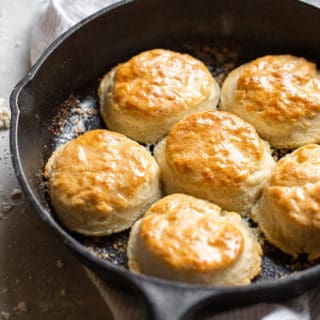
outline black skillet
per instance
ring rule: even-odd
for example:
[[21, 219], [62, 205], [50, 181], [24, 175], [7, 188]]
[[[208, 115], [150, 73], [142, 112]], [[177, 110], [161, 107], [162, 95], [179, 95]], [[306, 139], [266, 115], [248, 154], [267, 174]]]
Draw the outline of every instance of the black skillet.
[[[69, 138], [60, 128], [66, 129], [71, 122], [69, 112], [77, 102], [61, 104], [73, 93], [83, 100], [92, 95], [90, 108], [97, 109], [95, 91], [99, 77], [112, 66], [143, 50], [158, 47], [188, 51], [205, 60], [209, 57], [207, 62], [215, 73], [221, 67], [204, 45], [220, 47], [225, 43], [239, 46], [239, 55], [234, 63], [238, 64], [263, 54], [280, 53], [292, 53], [317, 61], [320, 55], [320, 10], [306, 1], [286, 0], [226, 0], [222, 1], [204, 0], [137, 0], [124, 1], [105, 9], [81, 22], [57, 40], [42, 56], [36, 64], [14, 89], [11, 98], [12, 117], [11, 132], [11, 148], [16, 174], [23, 190], [36, 212], [63, 240], [80, 259], [103, 279], [129, 292], [140, 294], [145, 299], [149, 319], [170, 320], [190, 318], [199, 309], [208, 305], [213, 313], [254, 303], [277, 301], [295, 296], [318, 285], [320, 278], [320, 264], [291, 270], [294, 263], [287, 257], [272, 249], [266, 251], [261, 276], [249, 286], [233, 287], [207, 287], [167, 281], [132, 273], [125, 267], [126, 259], [123, 248], [120, 244], [126, 241], [127, 234], [123, 233], [97, 241], [75, 235], [65, 230], [52, 212], [43, 187], [42, 172], [44, 164], [59, 141]], [[89, 112], [90, 116], [86, 117], [85, 130], [102, 126], [99, 116]]]

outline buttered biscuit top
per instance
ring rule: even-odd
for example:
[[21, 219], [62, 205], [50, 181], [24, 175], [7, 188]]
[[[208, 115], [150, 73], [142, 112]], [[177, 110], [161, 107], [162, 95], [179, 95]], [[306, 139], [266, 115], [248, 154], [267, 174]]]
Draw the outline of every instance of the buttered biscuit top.
[[258, 243], [254, 238], [246, 224], [241, 219], [240, 215], [234, 212], [227, 212], [212, 203], [182, 194], [173, 194], [163, 198], [151, 206], [142, 219], [135, 224], [131, 232], [128, 247], [129, 266], [131, 270], [170, 279], [197, 283], [218, 284], [241, 284], [248, 283], [259, 272], [261, 260], [261, 249]]
[[320, 257], [320, 145], [310, 144], [299, 148], [279, 161], [273, 171], [270, 179], [264, 188], [262, 197], [253, 209], [253, 216], [266, 236], [269, 241], [285, 252], [295, 257], [301, 254], [307, 254], [310, 260], [315, 259]]
[[291, 148], [306, 144], [320, 141], [320, 131], [319, 127], [320, 119], [320, 77], [315, 64], [304, 59], [288, 55], [280, 55], [276, 56], [266, 56], [255, 60], [232, 71], [223, 85], [221, 101], [222, 110], [233, 112], [254, 125], [263, 138], [269, 141], [271, 145], [280, 148]]
[[[178, 269], [194, 269], [206, 272], [214, 269], [218, 270], [228, 267], [236, 262], [243, 252], [244, 242], [243, 236], [240, 230], [231, 223], [227, 221], [219, 221], [221, 208], [204, 202], [204, 205], [196, 200], [190, 203], [190, 198], [181, 195], [181, 202], [168, 202], [163, 201], [152, 207], [141, 223], [140, 235], [146, 245], [171, 266]], [[186, 245], [190, 241], [192, 245]], [[171, 195], [171, 200], [175, 197]]]
[[113, 69], [102, 79], [99, 89], [101, 112], [107, 126], [111, 129], [123, 133], [132, 138], [141, 142], [155, 142], [165, 135], [173, 123], [194, 112], [209, 109], [215, 109], [219, 98], [219, 87], [207, 68], [202, 62], [188, 55], [161, 49], [154, 49], [137, 55], [126, 62], [120, 64]]
[[127, 62], [120, 65], [115, 74], [113, 90], [114, 101], [118, 108], [124, 110], [136, 110], [147, 115], [152, 114], [155, 116], [159, 116], [172, 113], [173, 109], [180, 110], [185, 109], [187, 105], [196, 105], [206, 99], [210, 94], [210, 85], [212, 82], [212, 78], [206, 66], [198, 60], [188, 55], [165, 50], [153, 50], [138, 55], [134, 57]]
[[173, 126], [167, 138], [162, 141], [156, 146], [155, 155], [162, 171], [162, 177], [166, 193], [182, 192], [215, 202], [224, 209], [245, 212], [252, 204], [260, 192], [263, 183], [268, 176], [274, 163], [267, 143], [260, 139], [254, 127], [232, 114], [218, 111], [208, 111], [192, 115]]
[[320, 230], [320, 146], [316, 145], [307, 145], [298, 149], [294, 152], [281, 160], [274, 169], [270, 182], [270, 192], [275, 198], [275, 203], [285, 211], [290, 218], [302, 225], [310, 227], [314, 227]]
[[87, 133], [61, 147], [52, 155], [47, 164], [45, 173], [49, 180], [49, 188], [51, 200], [55, 210], [67, 227], [84, 234], [101, 235], [119, 231], [128, 228], [143, 212], [146, 207], [160, 197], [159, 184], [159, 169], [153, 158], [142, 146], [120, 134], [105, 130], [95, 130]]
[[219, 187], [228, 186], [229, 180], [234, 180], [234, 184], [240, 184], [253, 172], [256, 162], [262, 160], [265, 149], [265, 144], [258, 136], [254, 128], [238, 118], [230, 114], [220, 112], [212, 113], [207, 112], [189, 117], [186, 121], [180, 123], [171, 130], [166, 143], [166, 152], [168, 162], [177, 169], [188, 175], [191, 171], [200, 175], [205, 183], [215, 184]]

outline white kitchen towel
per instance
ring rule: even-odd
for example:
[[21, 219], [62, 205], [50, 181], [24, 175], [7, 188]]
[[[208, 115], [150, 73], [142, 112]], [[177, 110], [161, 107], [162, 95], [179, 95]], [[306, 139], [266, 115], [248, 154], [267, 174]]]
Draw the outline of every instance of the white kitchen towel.
[[43, 52], [59, 35], [84, 18], [107, 6], [120, 1], [118, 0], [47, 0], [42, 3], [39, 9], [39, 14], [34, 24], [31, 36], [30, 59], [32, 65], [40, 56]]
[[[36, 61], [49, 44], [65, 31], [80, 20], [102, 8], [120, 0], [48, 0], [43, 2], [39, 10], [39, 14], [35, 22], [31, 38], [31, 42], [30, 59], [32, 64]], [[316, 289], [297, 298], [280, 304], [258, 304], [247, 308], [230, 311], [217, 316], [204, 316], [200, 319], [211, 320], [255, 320], [259, 319], [268, 320], [311, 320], [320, 319], [320, 289]], [[144, 318], [143, 313], [143, 303], [139, 299], [116, 289], [103, 282], [95, 275], [91, 271], [87, 270], [88, 275], [99, 291], [113, 313], [115, 320], [140, 320]]]

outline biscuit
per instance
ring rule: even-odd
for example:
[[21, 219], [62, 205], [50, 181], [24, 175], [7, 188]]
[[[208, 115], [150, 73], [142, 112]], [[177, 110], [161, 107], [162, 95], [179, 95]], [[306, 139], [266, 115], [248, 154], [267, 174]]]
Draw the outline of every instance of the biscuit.
[[264, 56], [237, 68], [229, 74], [222, 86], [220, 106], [222, 110], [234, 113], [254, 126], [262, 138], [268, 141], [274, 148], [295, 148], [307, 144], [320, 142], [320, 74], [316, 69], [316, 65], [304, 59], [288, 55], [280, 55], [276, 56]]
[[262, 197], [252, 209], [252, 216], [257, 221], [267, 240], [286, 253], [296, 258], [299, 254], [306, 254], [310, 260], [316, 259], [320, 257], [320, 146], [311, 144], [299, 148], [279, 161], [275, 167], [270, 178], [263, 191]]
[[237, 213], [223, 211], [217, 206], [207, 201], [198, 199], [184, 194], [173, 194], [163, 198], [152, 205], [143, 217], [135, 223], [131, 231], [128, 246], [129, 267], [132, 271], [171, 280], [210, 285], [235, 285], [248, 284], [260, 272], [261, 260], [261, 247], [246, 224]]
[[171, 129], [167, 137], [157, 144], [154, 151], [155, 157], [161, 169], [162, 180], [165, 194], [176, 193], [184, 193], [214, 202], [225, 210], [234, 211], [246, 215], [261, 193], [262, 188], [274, 165], [274, 161], [270, 153], [269, 145], [259, 137], [254, 127], [233, 114], [219, 111], [208, 111], [194, 114], [174, 125]]
[[120, 64], [107, 73], [100, 82], [98, 93], [100, 101], [100, 112], [108, 128], [126, 135], [135, 140], [145, 143], [155, 143], [167, 134], [171, 126], [181, 119], [197, 111], [216, 109], [220, 95], [220, 90], [219, 86], [203, 63], [189, 55], [162, 49], [154, 49], [138, 54], [126, 62]]
[[49, 193], [52, 205], [56, 213], [66, 227], [71, 230], [85, 235], [100, 236], [107, 235], [127, 229], [141, 216], [150, 205], [161, 197], [159, 182], [159, 168], [153, 157], [140, 145], [121, 134], [105, 130], [93, 130], [63, 145], [51, 155], [45, 167], [45, 174], [49, 183]]

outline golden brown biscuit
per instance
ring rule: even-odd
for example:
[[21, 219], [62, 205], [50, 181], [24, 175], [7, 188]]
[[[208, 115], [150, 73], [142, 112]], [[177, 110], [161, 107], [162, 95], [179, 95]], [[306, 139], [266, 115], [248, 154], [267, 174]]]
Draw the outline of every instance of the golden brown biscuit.
[[234, 285], [247, 284], [260, 272], [261, 258], [261, 247], [246, 224], [237, 213], [223, 211], [217, 206], [207, 201], [182, 194], [173, 194], [163, 198], [151, 206], [142, 219], [138, 220], [132, 228], [128, 245], [129, 268], [133, 271], [172, 280], [194, 283], [217, 285]]
[[234, 70], [229, 74], [222, 87], [220, 106], [222, 110], [232, 112], [253, 125], [261, 136], [276, 148], [294, 148], [305, 144], [320, 142], [320, 76], [316, 69], [316, 65], [304, 59], [288, 55], [278, 55], [259, 58]]
[[320, 146], [311, 144], [299, 148], [279, 161], [273, 171], [270, 180], [265, 187], [261, 198], [254, 207], [252, 211], [252, 215], [259, 225], [268, 240], [283, 251], [295, 257], [301, 254], [307, 254], [310, 260], [315, 259], [320, 257]]
[[275, 162], [271, 156], [268, 144], [260, 139], [256, 131], [252, 126], [231, 113], [216, 111], [208, 111], [194, 114], [179, 122], [171, 128], [168, 137], [157, 144], [154, 153], [161, 170], [165, 194], [179, 192], [188, 194], [214, 202], [225, 210], [234, 211], [246, 214], [260, 195], [264, 182], [268, 177]]
[[139, 144], [120, 134], [105, 130], [93, 130], [67, 143], [54, 152], [49, 159], [45, 168], [45, 175], [48, 179], [51, 202], [57, 214], [67, 228], [82, 234], [100, 236], [118, 232], [128, 228], [144, 213], [147, 208], [161, 196], [159, 185], [159, 167], [151, 155]]
[[126, 135], [140, 142], [153, 143], [158, 141], [166, 135], [172, 125], [181, 119], [197, 111], [216, 109], [220, 93], [219, 86], [203, 63], [189, 55], [161, 49], [156, 49], [144, 52], [117, 66], [107, 73], [101, 81], [98, 91], [100, 102], [100, 112], [108, 128]]

